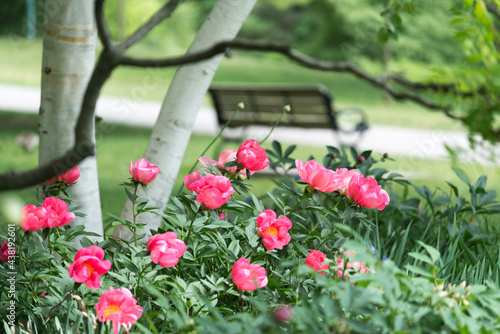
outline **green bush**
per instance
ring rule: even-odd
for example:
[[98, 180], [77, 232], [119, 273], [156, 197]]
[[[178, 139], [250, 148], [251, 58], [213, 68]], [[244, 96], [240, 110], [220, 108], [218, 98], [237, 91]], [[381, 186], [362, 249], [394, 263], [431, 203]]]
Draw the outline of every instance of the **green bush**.
[[[480, 177], [474, 185], [462, 170], [454, 171], [469, 187], [469, 194], [459, 194], [456, 186], [450, 183], [448, 192], [413, 186], [399, 175], [380, 167], [388, 157], [375, 158], [371, 152], [344, 151], [329, 146], [322, 164], [329, 169], [354, 168], [366, 176], [372, 176], [390, 195], [391, 203], [383, 210], [361, 208], [337, 191], [330, 193], [311, 191], [295, 173], [294, 145], [285, 149], [275, 141], [267, 154], [271, 161], [270, 167], [277, 173], [273, 180], [277, 186], [260, 199], [250, 192], [252, 178], [230, 176], [226, 171], [208, 166], [206, 173], [228, 175], [236, 193], [218, 210], [204, 210], [192, 193], [182, 193], [172, 197], [164, 211], [159, 213], [163, 219], [162, 227], [150, 234], [173, 232], [187, 245], [187, 250], [174, 267], [163, 267], [152, 263], [143, 225], [113, 215], [114, 225], [125, 225], [136, 234], [130, 240], [120, 240], [107, 236], [100, 242], [90, 241], [94, 234], [85, 232], [82, 227], [65, 226], [24, 233], [19, 227], [5, 226], [7, 239], [17, 251], [16, 257], [4, 263], [0, 278], [0, 314], [7, 334], [13, 324], [15, 333], [112, 333], [112, 324], [98, 321], [95, 306], [102, 294], [110, 288], [127, 287], [144, 311], [130, 331], [137, 333], [494, 333], [500, 330], [499, 247], [492, 216], [500, 211], [495, 192], [486, 188], [486, 177]], [[91, 289], [70, 277], [68, 271], [76, 252], [77, 248], [97, 245], [105, 250], [105, 260], [111, 260], [112, 268], [102, 276], [100, 289]], [[256, 217], [265, 209], [274, 210], [278, 216], [287, 216], [292, 222], [291, 241], [281, 249], [267, 250], [257, 232]], [[242, 256], [266, 269], [267, 286], [251, 291], [240, 291], [230, 278], [233, 265]], [[137, 196], [138, 182], [125, 182], [126, 194], [134, 203], [136, 215], [152, 211], [147, 198]], [[329, 266], [323, 275], [304, 264], [308, 253], [313, 249], [325, 252]], [[61, 195], [57, 184], [47, 188], [54, 195]], [[70, 202], [71, 196], [64, 187], [61, 197]], [[15, 311], [11, 315], [9, 305], [14, 305]]]

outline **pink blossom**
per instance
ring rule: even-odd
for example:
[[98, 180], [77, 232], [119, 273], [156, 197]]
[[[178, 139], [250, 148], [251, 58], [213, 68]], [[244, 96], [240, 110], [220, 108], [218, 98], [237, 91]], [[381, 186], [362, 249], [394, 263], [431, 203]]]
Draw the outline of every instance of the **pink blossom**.
[[250, 264], [249, 260], [241, 256], [233, 266], [231, 273], [231, 277], [234, 283], [240, 290], [251, 291], [266, 286], [268, 282], [265, 269], [259, 265], [255, 264]]
[[294, 313], [293, 308], [287, 305], [282, 305], [277, 307], [274, 311], [274, 316], [277, 322], [280, 323], [288, 323], [293, 317]]
[[327, 270], [329, 266], [329, 263], [324, 263], [326, 259], [326, 255], [322, 252], [317, 250], [311, 250], [307, 256], [306, 259], [306, 264], [315, 271], [324, 271], [320, 273], [320, 275], [324, 275], [325, 274], [324, 270]]
[[2, 245], [0, 249], [0, 260], [4, 262], [5, 262], [9, 261], [9, 257], [11, 257], [15, 256], [17, 252], [15, 248], [10, 249], [9, 244], [6, 242], [2, 242]]
[[[201, 157], [198, 159], [202, 164], [206, 166], [211, 165], [220, 170], [225, 170], [231, 174], [235, 174], [237, 170], [237, 166], [229, 167], [224, 167], [225, 164], [229, 162], [236, 161], [236, 156], [237, 150], [229, 149], [223, 152], [222, 152], [217, 161], [211, 159], [206, 157]], [[245, 172], [246, 171], [242, 170], [237, 173], [244, 176], [246, 176]]]
[[49, 184], [56, 181], [62, 181], [67, 184], [71, 185], [75, 184], [80, 176], [80, 169], [76, 166], [75, 166], [65, 172], [59, 175], [46, 181], [48, 185]]
[[43, 226], [43, 228], [48, 227], [48, 228], [59, 227], [64, 225], [70, 222], [75, 218], [75, 214], [72, 212], [68, 212], [68, 207], [65, 201], [54, 197], [48, 197], [43, 201], [42, 207], [46, 210], [47, 214], [46, 225]]
[[[44, 298], [48, 293], [45, 289], [40, 295], [40, 298]], [[43, 282], [44, 281], [40, 281], [38, 284], [38, 286], [42, 284]], [[49, 279], [45, 279], [45, 281], [49, 281]]]
[[124, 326], [131, 326], [141, 317], [143, 310], [142, 306], [137, 305], [137, 300], [133, 297], [131, 293], [127, 288], [123, 287], [120, 289], [114, 289], [111, 286], [110, 289], [102, 294], [96, 307], [96, 311], [99, 321], [102, 322], [112, 321], [113, 331], [114, 334], [118, 334], [120, 327]]
[[355, 171], [350, 171], [345, 168], [341, 168], [334, 171], [326, 168], [314, 160], [303, 162], [298, 159], [295, 161], [298, 173], [302, 180], [307, 183], [313, 188], [319, 191], [327, 193], [342, 189], [346, 184], [352, 175], [356, 173]]
[[197, 193], [197, 197], [196, 200], [211, 209], [215, 209], [221, 206], [229, 200], [234, 191], [231, 185], [231, 181], [227, 177], [220, 175], [213, 175], [209, 174], [189, 184], [188, 189]]
[[158, 166], [151, 164], [148, 160], [144, 158], [140, 158], [134, 163], [130, 162], [130, 166], [129, 171], [135, 181], [139, 182], [143, 184], [148, 184], [152, 182], [157, 176], [160, 170]]
[[350, 180], [345, 193], [347, 197], [356, 203], [363, 207], [368, 208], [377, 208], [378, 210], [382, 210], [389, 204], [390, 200], [389, 196], [386, 191], [382, 189], [380, 185], [378, 185], [376, 180], [370, 177], [365, 177], [361, 174], [357, 175], [354, 175]]
[[177, 239], [177, 234], [173, 232], [165, 232], [167, 233], [153, 235], [148, 241], [147, 246], [147, 250], [151, 252], [150, 255], [152, 260], [156, 265], [159, 261], [161, 267], [171, 267], [175, 266], [178, 262], [180, 257], [184, 254], [187, 249], [185, 243], [181, 240]]
[[256, 220], [257, 226], [257, 235], [262, 237], [263, 243], [266, 249], [270, 251], [276, 248], [281, 249], [288, 244], [291, 239], [291, 235], [287, 232], [292, 226], [292, 222], [285, 216], [281, 216], [278, 220], [275, 212], [271, 210], [263, 210], [259, 215]]
[[103, 249], [95, 245], [89, 247], [80, 249], [74, 256], [74, 261], [68, 269], [69, 276], [73, 278], [76, 283], [85, 283], [86, 286], [92, 289], [98, 289], [100, 286], [100, 276], [108, 272], [111, 267], [111, 261], [107, 260], [103, 261], [104, 253]]
[[265, 168], [269, 165], [269, 161], [265, 151], [259, 144], [256, 140], [252, 139], [243, 142], [240, 146], [236, 154], [238, 164], [251, 172], [259, 171]]
[[[337, 269], [338, 267], [337, 274], [339, 278], [343, 278], [343, 274], [345, 279], [349, 278], [347, 272], [356, 273], [356, 272], [361, 273], [368, 273], [369, 271], [365, 263], [357, 261], [346, 261], [345, 268], [344, 267], [344, 260], [343, 260], [341, 255], [339, 255], [337, 262]], [[344, 252], [346, 258], [349, 256], [353, 256], [354, 254], [346, 251], [345, 254]], [[345, 269], [347, 269], [345, 274], [344, 276], [344, 268]]]
[[199, 171], [186, 175], [184, 178], [184, 184], [187, 189], [189, 189], [190, 184], [201, 179], [203, 177], [200, 173], [200, 171]]
[[27, 204], [23, 209], [21, 213], [20, 224], [24, 231], [35, 231], [46, 227], [47, 217], [47, 210], [43, 207], [37, 207], [31, 204]]

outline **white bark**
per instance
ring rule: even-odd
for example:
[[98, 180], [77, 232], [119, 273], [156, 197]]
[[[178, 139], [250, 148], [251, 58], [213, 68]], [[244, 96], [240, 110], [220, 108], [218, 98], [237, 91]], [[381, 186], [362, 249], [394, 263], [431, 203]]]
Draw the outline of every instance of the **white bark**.
[[[149, 196], [151, 205], [164, 209], [169, 198], [194, 126], [194, 122], [210, 84], [223, 56], [219, 55], [205, 61], [180, 67], [177, 71], [162, 105], [160, 113], [151, 135], [144, 157], [161, 168], [157, 179], [149, 185]], [[199, 51], [207, 48], [218, 42], [233, 39], [252, 10], [257, 0], [219, 0], [201, 28], [187, 53]], [[149, 234], [149, 229], [157, 229], [162, 221], [156, 214], [140, 214], [137, 222], [146, 223], [145, 232]], [[130, 202], [127, 202], [121, 215], [126, 219], [132, 221], [132, 208]], [[120, 235], [124, 238], [131, 238], [131, 233], [122, 227], [115, 230], [115, 235]]]
[[[94, 66], [96, 41], [97, 37], [94, 20], [94, 0], [46, 0], [45, 5], [44, 36], [43, 47], [40, 122], [40, 140], [39, 163], [44, 164], [66, 153], [74, 144], [74, 127], [78, 119], [83, 96]], [[76, 200], [73, 204], [80, 207], [78, 211], [87, 214], [86, 218], [75, 218], [74, 224], [85, 225], [85, 230], [103, 235], [103, 231], [100, 200], [97, 176], [97, 167], [95, 155], [82, 161], [79, 165], [81, 175], [78, 182], [70, 188], [71, 193], [75, 196]], [[95, 140], [95, 129], [91, 130], [90, 136]]]

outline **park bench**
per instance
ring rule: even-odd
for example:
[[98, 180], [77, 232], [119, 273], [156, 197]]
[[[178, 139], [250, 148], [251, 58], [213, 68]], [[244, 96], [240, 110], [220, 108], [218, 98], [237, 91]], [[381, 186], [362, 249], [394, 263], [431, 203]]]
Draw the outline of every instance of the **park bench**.
[[[320, 85], [312, 86], [283, 86], [279, 87], [265, 86], [240, 86], [212, 85], [209, 89], [217, 115], [218, 123], [221, 128], [227, 123], [227, 128], [244, 128], [250, 126], [258, 126], [273, 127], [282, 114], [285, 105], [290, 105], [290, 111], [285, 113], [277, 126], [313, 129], [331, 129], [342, 145], [355, 145], [368, 127], [364, 113], [360, 108], [354, 107], [338, 110], [333, 109], [333, 98], [326, 88]], [[238, 112], [228, 124], [241, 101], [244, 105], [244, 109]], [[347, 144], [341, 135], [346, 135], [350, 138]]]

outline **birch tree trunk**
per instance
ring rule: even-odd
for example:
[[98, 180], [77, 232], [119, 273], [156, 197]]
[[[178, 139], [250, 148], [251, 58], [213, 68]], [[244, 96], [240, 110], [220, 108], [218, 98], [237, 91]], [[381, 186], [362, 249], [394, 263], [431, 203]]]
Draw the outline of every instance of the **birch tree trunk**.
[[[151, 205], [164, 209], [169, 198], [191, 135], [195, 119], [215, 73], [224, 55], [218, 55], [208, 60], [180, 67], [176, 73], [162, 105], [161, 110], [152, 132], [144, 157], [161, 168], [157, 178], [149, 186], [149, 196]], [[199, 51], [209, 47], [218, 42], [234, 39], [242, 25], [258, 0], [219, 0], [204, 23], [190, 47], [188, 53]], [[162, 219], [158, 216], [153, 214], [141, 214], [138, 218], [138, 222], [147, 224], [145, 231], [149, 236], [149, 230], [158, 228]], [[117, 226], [114, 234], [126, 239], [132, 236], [131, 232], [122, 226]], [[127, 202], [122, 212], [122, 218], [133, 221], [131, 203]]]
[[[96, 42], [97, 38], [95, 25], [93, 0], [46, 0], [45, 5], [43, 52], [42, 67], [41, 102], [39, 121], [40, 144], [39, 157], [39, 164], [47, 163], [67, 152], [74, 144], [74, 128], [78, 119], [84, 93], [94, 67]], [[78, 211], [85, 213], [87, 218], [75, 217], [74, 224], [85, 225], [86, 230], [103, 235], [101, 208], [97, 175], [96, 156], [84, 159], [79, 165], [81, 175], [79, 180], [70, 190], [77, 200], [73, 204], [80, 207]], [[95, 127], [89, 135], [95, 142]]]

